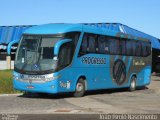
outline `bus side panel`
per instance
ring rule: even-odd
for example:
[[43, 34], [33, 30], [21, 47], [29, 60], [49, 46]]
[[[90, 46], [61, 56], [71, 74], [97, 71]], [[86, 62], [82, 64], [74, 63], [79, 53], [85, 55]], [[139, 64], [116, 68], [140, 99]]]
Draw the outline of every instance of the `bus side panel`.
[[[133, 72], [135, 76], [136, 74], [137, 80], [136, 82], [137, 86], [142, 86], [146, 85], [150, 83], [151, 67], [151, 56], [147, 56], [149, 57], [132, 57], [131, 64], [128, 71], [128, 76], [133, 77], [130, 75], [133, 75]], [[128, 77], [129, 81], [128, 81], [130, 84], [130, 79]]]
[[150, 84], [151, 80], [151, 67], [149, 65], [145, 70], [144, 75], [145, 73], [144, 81], [144, 85], [146, 85]]
[[75, 75], [76, 71], [74, 71], [74, 69], [70, 66], [67, 67], [59, 71], [59, 75], [61, 76], [58, 80], [57, 87], [58, 85], [58, 89], [59, 91], [57, 92], [73, 92], [74, 90]]
[[144, 86], [150, 84], [151, 77], [150, 79], [151, 75], [151, 68], [152, 67], [148, 66], [144, 68], [138, 73], [137, 78], [137, 86]]
[[[82, 75], [86, 77], [87, 83], [87, 89], [90, 90], [103, 89], [116, 87], [113, 83], [111, 78], [110, 71], [110, 55], [96, 54], [87, 54], [77, 58], [76, 63], [74, 65], [76, 70], [73, 72], [78, 76]], [[103, 61], [104, 59], [105, 61], [105, 62]]]
[[132, 65], [132, 57], [127, 56], [115, 55], [109, 55], [111, 56], [110, 59], [110, 71], [111, 79], [114, 85], [114, 88], [124, 88], [129, 86], [129, 82], [131, 71], [130, 73], [130, 69]]
[[[145, 57], [126, 56], [117, 55], [111, 55], [110, 60], [110, 72], [111, 78], [113, 82], [117, 87], [117, 88], [124, 87], [129, 87], [131, 78], [134, 74], [137, 78], [137, 86], [142, 86], [146, 85], [150, 83], [151, 67], [151, 56]], [[119, 81], [122, 84], [118, 84]], [[119, 76], [119, 80], [118, 78]], [[115, 66], [117, 67], [114, 67]], [[126, 77], [123, 77], [124, 76]], [[124, 82], [121, 82], [122, 81]]]

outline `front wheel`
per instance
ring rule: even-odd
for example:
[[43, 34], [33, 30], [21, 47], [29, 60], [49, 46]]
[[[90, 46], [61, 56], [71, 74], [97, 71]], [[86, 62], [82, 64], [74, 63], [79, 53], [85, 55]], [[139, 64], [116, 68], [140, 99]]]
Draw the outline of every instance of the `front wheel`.
[[80, 97], [84, 96], [85, 90], [85, 83], [83, 79], [82, 78], [78, 80], [76, 87], [76, 89], [73, 95], [75, 97]]
[[132, 76], [130, 84], [129, 91], [135, 91], [136, 89], [136, 77], [134, 76]]

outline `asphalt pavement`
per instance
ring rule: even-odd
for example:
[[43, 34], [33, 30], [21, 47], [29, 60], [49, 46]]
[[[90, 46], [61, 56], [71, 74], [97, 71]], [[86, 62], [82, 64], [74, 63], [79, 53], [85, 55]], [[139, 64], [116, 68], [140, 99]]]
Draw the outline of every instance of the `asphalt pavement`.
[[71, 94], [44, 95], [33, 95], [29, 97], [27, 97], [21, 94], [9, 95], [0, 95], [0, 114], [110, 114], [114, 113], [121, 114], [154, 114], [159, 114], [160, 112], [160, 81], [160, 77], [156, 76], [152, 76], [152, 81], [150, 85], [145, 88], [137, 90], [133, 92], [130, 92], [125, 89], [120, 89], [92, 91], [88, 92], [87, 93], [84, 97], [79, 98], [75, 98], [70, 95]]

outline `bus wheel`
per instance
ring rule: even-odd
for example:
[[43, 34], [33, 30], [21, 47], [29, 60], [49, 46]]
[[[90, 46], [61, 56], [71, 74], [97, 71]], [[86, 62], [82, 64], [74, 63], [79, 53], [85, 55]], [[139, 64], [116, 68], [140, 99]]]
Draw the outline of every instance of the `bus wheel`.
[[83, 79], [81, 78], [80, 78], [77, 83], [75, 92], [74, 92], [73, 96], [76, 97], [80, 97], [84, 96], [85, 90], [85, 83]]
[[130, 84], [129, 91], [135, 91], [136, 89], [136, 77], [134, 76], [132, 76]]

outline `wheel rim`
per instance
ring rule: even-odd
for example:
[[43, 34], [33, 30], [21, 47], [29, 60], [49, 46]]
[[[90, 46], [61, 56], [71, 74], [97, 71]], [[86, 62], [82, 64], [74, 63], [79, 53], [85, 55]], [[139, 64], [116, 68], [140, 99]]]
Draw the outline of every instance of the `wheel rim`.
[[83, 91], [84, 86], [83, 85], [82, 83], [78, 83], [76, 87], [76, 91], [79, 92]]
[[134, 89], [135, 87], [135, 81], [133, 79], [131, 83], [131, 88]]

